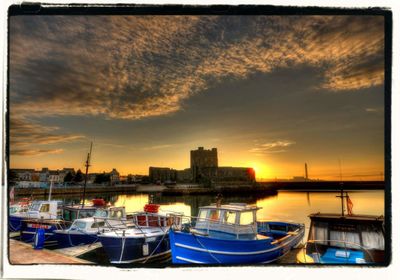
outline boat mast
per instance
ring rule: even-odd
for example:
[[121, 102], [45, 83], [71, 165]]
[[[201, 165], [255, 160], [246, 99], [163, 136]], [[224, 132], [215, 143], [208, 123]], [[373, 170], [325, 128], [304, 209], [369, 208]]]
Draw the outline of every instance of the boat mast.
[[92, 149], [92, 142], [91, 142], [89, 154], [88, 152], [87, 157], [85, 165], [86, 169], [85, 174], [84, 186], [83, 190], [82, 207], [84, 207], [85, 199], [86, 187], [87, 183], [88, 171], [90, 165], [90, 161]]

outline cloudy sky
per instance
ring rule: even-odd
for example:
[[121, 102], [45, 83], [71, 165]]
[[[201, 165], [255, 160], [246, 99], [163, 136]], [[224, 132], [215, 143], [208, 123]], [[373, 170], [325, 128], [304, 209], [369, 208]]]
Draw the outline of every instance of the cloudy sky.
[[339, 159], [345, 179], [381, 179], [384, 165], [384, 18], [380, 16], [12, 16], [10, 20], [10, 168], [83, 168], [90, 141], [94, 141], [92, 172], [115, 169], [123, 173], [147, 174], [149, 165], [181, 169], [189, 167], [189, 151], [199, 146], [218, 148], [220, 166], [254, 166], [258, 178], [287, 178], [304, 175], [304, 162], [308, 163], [310, 177], [325, 179], [339, 179]]

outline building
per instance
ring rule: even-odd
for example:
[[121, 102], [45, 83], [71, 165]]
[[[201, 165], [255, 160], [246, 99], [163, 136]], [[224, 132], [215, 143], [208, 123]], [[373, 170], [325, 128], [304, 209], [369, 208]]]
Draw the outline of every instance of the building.
[[177, 182], [186, 183], [188, 183], [192, 181], [192, 170], [189, 168], [187, 168], [183, 170], [177, 170], [176, 177]]
[[157, 182], [163, 183], [166, 182], [176, 182], [177, 178], [177, 172], [175, 169], [164, 167], [149, 167], [149, 176], [150, 182], [156, 183]]
[[255, 171], [253, 168], [243, 167], [218, 167], [217, 172], [217, 181], [224, 182], [254, 182], [255, 180]]
[[49, 169], [45, 167], [44, 169], [43, 167], [39, 174], [39, 181], [42, 182], [48, 182], [49, 170]]
[[190, 162], [191, 166], [190, 167], [192, 174], [192, 181], [196, 182], [200, 182], [206, 179], [212, 180], [217, 177], [218, 160], [217, 149], [213, 148], [210, 150], [205, 149], [202, 147], [200, 147], [196, 150], [191, 150], [190, 155]]
[[117, 171], [114, 167], [110, 173], [108, 173], [110, 176], [110, 181], [111, 185], [113, 185], [120, 182], [120, 175], [118, 171]]
[[14, 172], [17, 175], [18, 181], [32, 181], [32, 180], [36, 173], [34, 169], [11, 169], [10, 171]]

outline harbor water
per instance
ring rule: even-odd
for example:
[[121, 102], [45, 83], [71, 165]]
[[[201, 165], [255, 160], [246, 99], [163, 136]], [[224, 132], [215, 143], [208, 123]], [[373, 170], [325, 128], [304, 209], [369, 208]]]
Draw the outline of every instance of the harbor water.
[[[251, 194], [244, 196], [233, 195], [231, 196], [224, 196], [222, 203], [246, 203], [256, 205], [261, 208], [257, 213], [258, 220], [267, 220], [284, 221], [300, 223], [304, 223], [306, 228], [304, 239], [306, 241], [310, 224], [308, 215], [312, 213], [322, 212], [327, 213], [341, 213], [341, 203], [338, 191], [311, 192], [303, 191], [279, 191], [274, 195]], [[160, 211], [174, 211], [183, 213], [186, 216], [197, 216], [198, 212], [198, 207], [208, 205], [216, 201], [215, 195], [165, 195], [155, 192], [153, 193], [119, 194], [112, 195], [108, 194], [100, 195], [96, 195], [96, 197], [101, 197], [114, 206], [125, 206], [127, 212], [141, 211], [146, 203], [156, 203], [161, 205]], [[353, 214], [360, 214], [384, 215], [384, 190], [370, 190], [366, 191], [347, 191], [353, 204]], [[102, 265], [108, 265], [105, 255], [98, 254], [89, 256], [88, 259]], [[54, 199], [61, 199], [68, 203], [79, 203], [80, 197], [56, 197], [55, 195]], [[89, 195], [87, 198], [87, 205], [95, 197]]]

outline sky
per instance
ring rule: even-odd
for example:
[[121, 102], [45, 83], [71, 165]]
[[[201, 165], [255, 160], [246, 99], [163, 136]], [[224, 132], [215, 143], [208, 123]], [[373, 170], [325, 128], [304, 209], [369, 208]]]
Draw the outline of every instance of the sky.
[[91, 172], [109, 171], [114, 167], [122, 174], [147, 174], [149, 165], [182, 169], [190, 167], [190, 151], [199, 147], [218, 148], [219, 166], [233, 166], [254, 167], [258, 180], [304, 176], [304, 163], [308, 164], [309, 178], [338, 181], [341, 173], [344, 180], [381, 180], [384, 169], [384, 16], [11, 16], [9, 38], [10, 168], [43, 168], [59, 169], [66, 167], [83, 168], [91, 140], [93, 144]]

